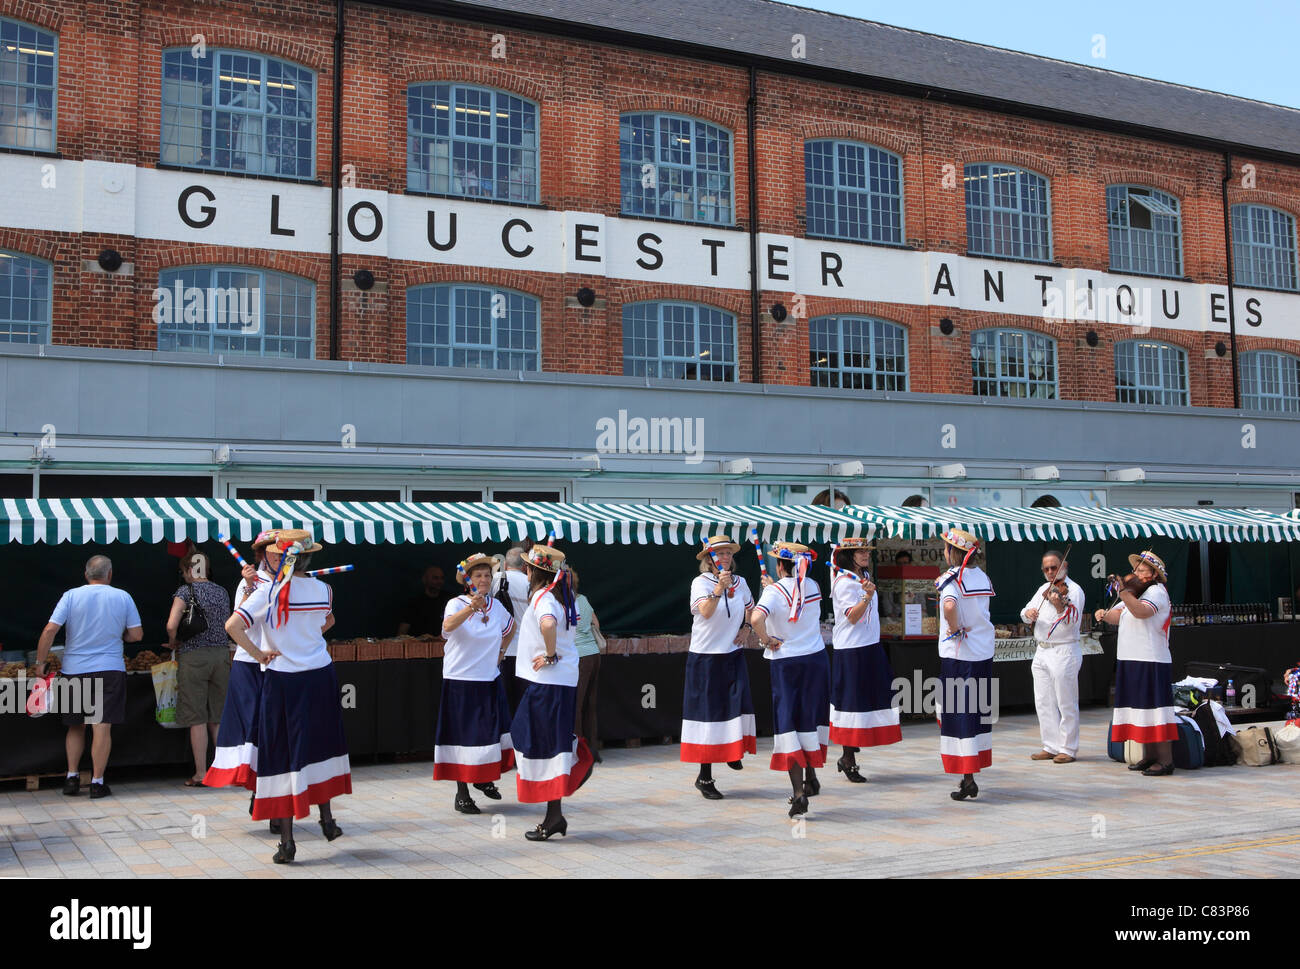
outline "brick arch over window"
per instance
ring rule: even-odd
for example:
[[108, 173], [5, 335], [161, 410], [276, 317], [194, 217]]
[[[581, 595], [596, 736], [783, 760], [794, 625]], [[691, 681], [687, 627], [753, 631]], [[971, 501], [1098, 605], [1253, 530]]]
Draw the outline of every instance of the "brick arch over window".
[[1237, 205], [1258, 205], [1278, 209], [1300, 222], [1300, 197], [1294, 196], [1285, 196], [1278, 193], [1254, 189], [1233, 188], [1230, 184], [1229, 204], [1230, 208]]
[[536, 273], [463, 266], [435, 264], [426, 265], [412, 264], [394, 268], [390, 288], [390, 299], [394, 289], [403, 292], [409, 288], [433, 284], [451, 284], [480, 286], [514, 291], [542, 301], [546, 298]]
[[1099, 174], [1100, 182], [1106, 187], [1114, 185], [1131, 185], [1158, 189], [1172, 195], [1181, 203], [1196, 192], [1190, 183], [1147, 170], [1129, 169], [1104, 169]]
[[0, 228], [0, 249], [56, 264], [61, 249], [57, 243], [33, 234], [26, 230]]
[[736, 137], [744, 125], [744, 119], [740, 112], [722, 108], [708, 102], [664, 94], [638, 94], [618, 98], [615, 103], [615, 109], [620, 116], [626, 113], [662, 113], [682, 115], [724, 126]]
[[[258, 31], [223, 26], [209, 22], [203, 24], [201, 29], [206, 47], [247, 51], [286, 60], [319, 72], [326, 72], [332, 68], [332, 51], [323, 48], [311, 47], [286, 40], [275, 35]], [[194, 46], [193, 35], [199, 31], [196, 24], [188, 27], [171, 26], [158, 29], [158, 43], [162, 50]]]
[[905, 139], [892, 132], [867, 126], [835, 122], [821, 122], [804, 126], [801, 130], [804, 142], [830, 139], [856, 142], [883, 149], [902, 158], [906, 156], [909, 146]]
[[[796, 321], [806, 326], [812, 318], [832, 316], [867, 316], [900, 326], [911, 333], [928, 324], [931, 306], [916, 306], [822, 296], [806, 296], [805, 301], [805, 319]], [[782, 300], [788, 311], [793, 311], [791, 299], [787, 298]]]
[[984, 163], [1010, 166], [1025, 169], [1045, 177], [1050, 182], [1058, 178], [1062, 173], [1059, 163], [1049, 156], [1033, 154], [1017, 150], [1010, 150], [997, 146], [982, 147], [965, 149], [956, 153], [957, 165], [963, 169], [967, 165]]
[[499, 68], [479, 65], [461, 65], [438, 62], [431, 62], [409, 66], [403, 79], [403, 90], [414, 84], [460, 84], [496, 89], [542, 104], [546, 98], [546, 88], [536, 81]]
[[154, 254], [157, 273], [191, 266], [210, 265], [271, 271], [299, 277], [311, 282], [319, 288], [328, 284], [328, 267], [287, 253], [237, 247], [206, 246], [196, 249], [192, 244], [158, 248]]
[[0, 17], [15, 19], [56, 33], [61, 29], [63, 17], [57, 12], [51, 9], [48, 5], [29, 0], [0, 0]]
[[[1294, 357], [1300, 357], [1300, 349], [1294, 340], [1288, 340], [1264, 337], [1255, 337], [1249, 334], [1239, 332], [1237, 339], [1239, 356], [1251, 352], [1272, 352], [1279, 353]], [[1222, 334], [1215, 334], [1217, 339], [1222, 339]]]
[[632, 285], [618, 288], [612, 295], [616, 298], [620, 308], [629, 304], [645, 302], [686, 302], [699, 304], [727, 312], [736, 317], [738, 324], [749, 324], [747, 297], [726, 291], [702, 287], [655, 284]]

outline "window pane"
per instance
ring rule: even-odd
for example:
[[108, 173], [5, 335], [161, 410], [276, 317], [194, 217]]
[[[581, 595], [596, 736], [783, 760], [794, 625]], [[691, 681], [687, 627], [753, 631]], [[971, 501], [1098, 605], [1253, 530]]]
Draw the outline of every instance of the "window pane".
[[227, 267], [202, 266], [162, 271], [159, 275], [160, 298], [154, 314], [158, 322], [158, 349], [208, 353], [229, 353], [309, 359], [313, 356], [315, 283], [275, 272]]
[[407, 290], [407, 362], [411, 364], [506, 370], [540, 370], [539, 337], [539, 301], [528, 295], [486, 287], [442, 284], [414, 287]]
[[0, 146], [49, 151], [55, 148], [56, 61], [57, 39], [53, 34], [6, 19], [0, 19]]
[[1050, 259], [1050, 212], [1048, 184], [1044, 178], [1033, 173], [1007, 166], [991, 164], [966, 165], [964, 179], [966, 199], [968, 248], [971, 253], [1044, 261]]
[[52, 291], [52, 266], [48, 263], [15, 253], [0, 251], [0, 342], [44, 344], [49, 343]]
[[973, 390], [976, 395], [1022, 398], [1057, 399], [1057, 374], [1055, 341], [1043, 335], [1021, 331], [989, 329], [973, 333], [971, 347]]
[[735, 318], [731, 314], [696, 304], [654, 302], [630, 304], [623, 308], [624, 373], [629, 375], [673, 377], [698, 380], [735, 380]]
[[732, 160], [732, 140], [730, 132], [717, 126], [673, 115], [627, 114], [620, 118], [620, 184], [623, 213], [711, 224], [730, 224], [733, 220]]
[[835, 141], [812, 141], [805, 144], [806, 216], [808, 233], [852, 240], [901, 244], [902, 240], [900, 161], [897, 157], [870, 146]]

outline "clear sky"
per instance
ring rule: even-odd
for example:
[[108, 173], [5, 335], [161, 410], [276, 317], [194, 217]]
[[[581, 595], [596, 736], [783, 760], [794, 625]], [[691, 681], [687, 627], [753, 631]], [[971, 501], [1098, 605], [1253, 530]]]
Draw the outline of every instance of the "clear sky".
[[[956, 0], [795, 0], [795, 4], [942, 35], [1300, 108], [1300, 0], [1181, 0], [1089, 0], [1079, 3], [1062, 0], [995, 0], [991, 3]], [[1104, 57], [1093, 55], [1103, 51], [1095, 35], [1104, 37]]]

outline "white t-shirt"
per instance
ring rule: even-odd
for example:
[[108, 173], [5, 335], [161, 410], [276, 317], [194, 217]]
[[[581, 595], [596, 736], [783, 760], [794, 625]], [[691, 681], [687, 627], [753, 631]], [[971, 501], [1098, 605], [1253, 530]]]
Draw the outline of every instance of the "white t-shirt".
[[782, 641], [782, 645], [775, 651], [764, 648], [764, 659], [776, 660], [815, 653], [825, 648], [820, 628], [820, 589], [813, 579], [805, 578], [803, 585], [803, 609], [798, 620], [792, 624], [788, 618], [794, 598], [796, 582], [793, 577], [788, 576], [765, 587], [755, 608], [765, 613], [768, 636]]
[[[505, 583], [512, 603], [514, 616], [517, 626], [522, 627], [522, 620], [528, 606], [528, 579], [524, 573], [512, 570], [505, 570], [499, 574], [493, 585], [494, 594]], [[514, 657], [517, 653], [519, 636], [515, 636], [507, 648], [505, 657]]]
[[271, 582], [261, 582], [250, 596], [235, 609], [244, 621], [251, 639], [262, 649], [274, 649], [282, 653], [268, 664], [268, 668], [277, 672], [304, 672], [330, 665], [331, 661], [321, 629], [332, 608], [332, 589], [325, 583], [308, 576], [295, 576], [290, 583], [289, 613], [287, 619], [275, 628], [271, 628], [267, 620]]
[[[576, 686], [578, 681], [579, 659], [576, 644], [577, 625], [568, 625], [563, 608], [553, 593], [540, 589], [532, 596], [520, 627], [516, 660], [516, 677], [550, 685]], [[556, 652], [560, 659], [553, 665], [544, 665], [537, 671], [533, 671], [533, 658], [538, 655], [545, 656], [546, 650], [540, 626], [540, 618], [548, 615], [555, 619]]]
[[699, 608], [715, 590], [717, 583], [716, 574], [700, 574], [692, 581], [690, 593], [690, 607], [693, 618], [689, 650], [694, 653], [723, 654], [742, 648], [734, 643], [754, 604], [752, 595], [744, 578], [733, 574], [732, 595], [723, 594], [712, 617], [707, 619], [700, 613]]
[[[446, 640], [444, 651], [443, 678], [452, 680], [491, 681], [499, 677], [498, 657], [503, 637], [513, 632], [516, 624], [501, 604], [489, 597], [485, 623], [483, 612], [477, 611], [450, 633], [444, 633]], [[451, 600], [444, 610], [444, 621], [451, 618], [470, 604], [470, 596], [462, 595]]]
[[863, 595], [860, 579], [851, 572], [840, 571], [832, 581], [832, 598], [835, 622], [833, 633], [833, 645], [835, 649], [848, 649], [872, 645], [880, 641], [879, 594], [873, 594], [861, 619], [856, 623], [850, 623], [847, 613], [858, 604]]
[[1140, 601], [1148, 602], [1157, 609], [1152, 617], [1143, 619], [1135, 617], [1122, 603], [1117, 638], [1117, 659], [1122, 660], [1167, 663], [1171, 662], [1168, 636], [1172, 612], [1170, 599], [1166, 587], [1156, 582], [1139, 597]]
[[[995, 631], [990, 619], [989, 601], [995, 594], [988, 576], [979, 567], [969, 566], [964, 569], [960, 583], [954, 576], [939, 593], [939, 652], [941, 657], [973, 662], [991, 659], [994, 653]], [[951, 632], [944, 614], [943, 603], [949, 599], [957, 603], [958, 624], [967, 631], [963, 639], [947, 639]], [[937, 580], [936, 585], [947, 580], [949, 574], [956, 575], [955, 570], [950, 570]]]
[[1082, 588], [1066, 575], [1069, 602], [1075, 607], [1075, 616], [1070, 620], [1062, 620], [1048, 636], [1050, 631], [1060, 616], [1058, 610], [1043, 596], [1049, 587], [1047, 583], [1042, 583], [1031, 599], [1021, 611], [1021, 618], [1024, 623], [1029, 621], [1025, 614], [1031, 608], [1038, 608], [1038, 616], [1034, 623], [1033, 635], [1036, 640], [1053, 644], [1070, 644], [1079, 642], [1081, 624], [1085, 598]]
[[[237, 609], [255, 589], [260, 588], [272, 580], [273, 576], [263, 569], [257, 571], [258, 584], [250, 589], [246, 579], [241, 579], [235, 591], [234, 606]], [[242, 647], [236, 647], [234, 653], [234, 660], [251, 663], [257, 662]], [[252, 640], [259, 648], [263, 648], [260, 631], [251, 628], [247, 632]]]

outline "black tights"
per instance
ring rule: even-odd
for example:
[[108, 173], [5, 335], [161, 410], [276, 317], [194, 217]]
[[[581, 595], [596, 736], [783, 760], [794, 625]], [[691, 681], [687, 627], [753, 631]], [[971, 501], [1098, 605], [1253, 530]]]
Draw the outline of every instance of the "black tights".
[[856, 764], [855, 755], [861, 749], [857, 747], [844, 746], [841, 760], [848, 766], [853, 766]]
[[707, 763], [699, 765], [699, 772], [698, 779], [704, 782], [710, 782], [713, 780], [712, 771], [712, 764]]
[[561, 799], [556, 799], [547, 802], [547, 812], [543, 822], [545, 826], [550, 827], [562, 819], [561, 803]]
[[468, 799], [470, 796], [467, 782], [457, 782], [457, 799], [464, 798]]
[[[286, 845], [294, 844], [293, 831], [294, 818], [290, 816], [285, 818], [279, 819], [281, 840]], [[319, 814], [321, 822], [328, 822], [332, 820], [332, 811], [330, 802], [326, 801], [318, 805]]]
[[803, 768], [795, 765], [788, 770], [794, 796], [799, 798], [804, 792], [804, 786], [805, 782], [810, 785], [816, 781], [816, 776], [815, 769], [811, 767]]

